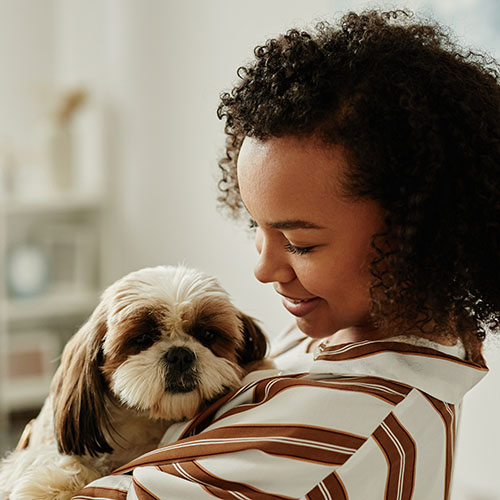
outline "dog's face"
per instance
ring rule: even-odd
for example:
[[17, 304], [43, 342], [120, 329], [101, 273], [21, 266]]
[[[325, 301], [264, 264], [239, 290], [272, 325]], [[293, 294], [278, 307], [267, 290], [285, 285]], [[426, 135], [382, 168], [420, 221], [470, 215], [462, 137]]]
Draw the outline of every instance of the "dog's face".
[[241, 355], [245, 347], [245, 328], [239, 311], [232, 305], [227, 294], [213, 278], [188, 269], [176, 267], [163, 267], [142, 270], [127, 276], [106, 291], [103, 299], [107, 304], [107, 331], [104, 339], [102, 370], [112, 391], [120, 401], [130, 407], [148, 412], [152, 417], [179, 420], [192, 417], [202, 404], [237, 386], [242, 376]]
[[[107, 451], [103, 432], [95, 437], [96, 443], [88, 442], [83, 448], [76, 444], [76, 427], [87, 426], [78, 432], [82, 439], [94, 430], [82, 420], [105, 418], [106, 408], [100, 408], [98, 399], [105, 400], [106, 394], [126, 406], [155, 418], [177, 421], [193, 417], [201, 406], [237, 386], [244, 372], [244, 364], [264, 358], [266, 343], [264, 336], [253, 320], [239, 311], [230, 301], [227, 293], [213, 277], [182, 267], [161, 266], [136, 271], [117, 281], [104, 292], [100, 303], [87, 323], [72, 339], [65, 350], [60, 368], [54, 382], [57, 439], [63, 452], [78, 453]], [[90, 403], [77, 403], [76, 398]], [[59, 424], [66, 427], [59, 433]], [[71, 377], [77, 377], [71, 384]]]

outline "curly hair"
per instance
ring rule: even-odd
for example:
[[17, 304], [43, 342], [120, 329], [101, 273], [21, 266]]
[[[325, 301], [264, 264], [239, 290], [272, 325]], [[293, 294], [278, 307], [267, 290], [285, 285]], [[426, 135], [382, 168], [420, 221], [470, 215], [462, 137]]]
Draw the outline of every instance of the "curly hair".
[[368, 11], [358, 14], [350, 12], [336, 24], [320, 23], [310, 32], [294, 29], [255, 48], [255, 60], [238, 70], [239, 80], [231, 91], [221, 95], [218, 117], [225, 120], [226, 146], [225, 155], [220, 161], [219, 202], [236, 216], [242, 213], [236, 168], [239, 149], [246, 135], [261, 140], [285, 136], [314, 136], [329, 144], [341, 145], [347, 153], [350, 168], [346, 180], [346, 188], [352, 199], [374, 199], [384, 208], [387, 231], [374, 236], [372, 243], [377, 255], [370, 268], [373, 277], [371, 289], [373, 315], [382, 323], [389, 318], [409, 321], [422, 332], [450, 329], [463, 338], [470, 351], [489, 329], [498, 329], [500, 314], [500, 104], [499, 67], [493, 59], [483, 54], [461, 49], [444, 28], [433, 22], [419, 20], [409, 11], [382, 12]]

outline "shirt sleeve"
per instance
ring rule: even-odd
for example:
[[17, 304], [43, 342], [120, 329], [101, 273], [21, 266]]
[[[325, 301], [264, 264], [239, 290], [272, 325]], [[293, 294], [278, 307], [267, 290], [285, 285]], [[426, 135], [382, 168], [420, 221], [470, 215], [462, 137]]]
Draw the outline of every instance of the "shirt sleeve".
[[385, 418], [355, 454], [340, 467], [333, 471], [312, 489], [305, 497], [309, 500], [330, 498], [323, 493], [328, 491], [335, 500], [368, 500], [382, 498], [408, 500], [423, 500], [431, 498], [439, 498], [448, 499], [450, 495], [453, 457], [457, 424], [457, 408], [453, 405], [441, 401], [417, 390], [413, 389]]
[[348, 377], [331, 380], [311, 380], [301, 376], [284, 376], [258, 381], [232, 395], [211, 417], [210, 423], [199, 433], [194, 422], [190, 435], [143, 456], [117, 471], [116, 475], [100, 479], [81, 491], [74, 499], [193, 499], [280, 499], [301, 498], [312, 500], [327, 498], [361, 500], [384, 498], [387, 492], [396, 492], [391, 498], [447, 498], [454, 438], [454, 409], [415, 390], [390, 381], [369, 377]]

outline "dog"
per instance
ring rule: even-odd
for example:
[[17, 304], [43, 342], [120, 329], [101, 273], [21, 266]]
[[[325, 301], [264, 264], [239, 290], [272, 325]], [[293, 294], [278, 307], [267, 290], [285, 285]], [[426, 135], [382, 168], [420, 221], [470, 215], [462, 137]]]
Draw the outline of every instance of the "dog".
[[156, 447], [170, 424], [192, 418], [211, 402], [237, 387], [247, 372], [267, 367], [264, 359], [268, 343], [263, 332], [254, 320], [237, 309], [231, 302], [227, 293], [212, 276], [181, 266], [158, 266], [135, 271], [120, 279], [105, 290], [98, 305], [88, 320], [70, 340], [64, 349], [59, 366], [52, 381], [49, 394], [38, 417], [28, 426], [18, 448], [9, 454], [0, 464], [0, 498], [12, 500], [67, 500], [88, 483]]

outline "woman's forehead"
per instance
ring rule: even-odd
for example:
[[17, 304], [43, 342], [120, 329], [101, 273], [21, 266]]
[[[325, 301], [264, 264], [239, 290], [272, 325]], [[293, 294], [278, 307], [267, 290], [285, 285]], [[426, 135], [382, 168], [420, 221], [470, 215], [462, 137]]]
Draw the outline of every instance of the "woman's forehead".
[[342, 148], [334, 145], [327, 145], [311, 138], [283, 137], [261, 141], [251, 138], [245, 139], [241, 149], [238, 161], [238, 179], [242, 200], [248, 211], [259, 223], [274, 226], [300, 220], [322, 227], [327, 227], [340, 222], [358, 223], [357, 218], [367, 215], [372, 219], [372, 210], [378, 211], [376, 204], [367, 200], [355, 202], [339, 194], [343, 189], [342, 180], [347, 164]]
[[255, 188], [261, 188], [281, 186], [285, 188], [291, 193], [314, 191], [316, 195], [324, 194], [340, 196], [343, 191], [342, 179], [348, 166], [342, 147], [334, 144], [329, 145], [313, 137], [303, 137], [287, 136], [268, 139], [264, 141], [249, 137], [244, 140], [239, 153], [237, 170], [240, 186], [247, 181]]

